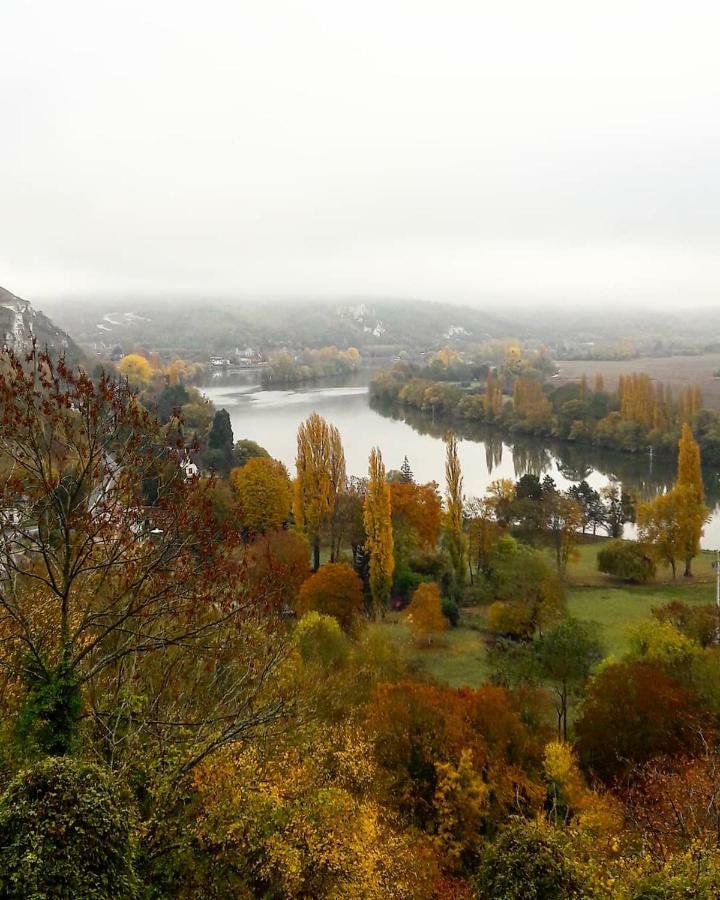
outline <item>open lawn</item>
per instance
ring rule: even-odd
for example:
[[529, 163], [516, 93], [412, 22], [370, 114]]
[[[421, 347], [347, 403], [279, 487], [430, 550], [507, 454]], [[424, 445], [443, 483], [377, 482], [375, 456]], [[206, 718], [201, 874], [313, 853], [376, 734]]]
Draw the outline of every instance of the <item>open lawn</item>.
[[[677, 584], [673, 584], [668, 574], [661, 570], [656, 581], [648, 585], [625, 585], [596, 571], [596, 554], [603, 541], [582, 544], [578, 559], [572, 562], [567, 573], [567, 600], [569, 613], [578, 619], [597, 622], [607, 655], [620, 656], [628, 649], [627, 627], [651, 616], [651, 610], [674, 600], [692, 603], [713, 603], [715, 598], [715, 576], [711, 566], [715, 554], [704, 552], [694, 561], [695, 577], [691, 579], [678, 578]], [[469, 686], [476, 687], [486, 681], [489, 674], [486, 656], [487, 639], [491, 636], [484, 628], [485, 607], [473, 607], [462, 611], [461, 624], [439, 636], [431, 647], [417, 647], [402, 617], [396, 614], [389, 614], [385, 621], [371, 626], [382, 629], [406, 657], [411, 667], [453, 687]]]

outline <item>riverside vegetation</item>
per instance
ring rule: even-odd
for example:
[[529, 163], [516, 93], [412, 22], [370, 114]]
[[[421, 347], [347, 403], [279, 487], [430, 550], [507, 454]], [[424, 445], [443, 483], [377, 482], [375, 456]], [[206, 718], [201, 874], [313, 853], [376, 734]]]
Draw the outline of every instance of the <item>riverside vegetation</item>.
[[511, 432], [548, 436], [636, 453], [647, 451], [649, 447], [662, 454], [672, 454], [684, 422], [691, 422], [706, 465], [720, 465], [720, 415], [702, 407], [702, 396], [698, 386], [690, 386], [678, 392], [652, 381], [645, 373], [630, 373], [620, 377], [616, 390], [606, 390], [603, 377], [598, 374], [590, 383], [584, 376], [579, 382], [554, 386], [551, 378], [556, 367], [544, 352], [525, 353], [519, 345], [509, 342], [490, 362], [487, 354], [480, 354], [477, 362], [469, 361], [448, 348], [437, 353], [427, 364], [420, 366], [402, 362], [375, 375], [371, 383], [371, 397], [377, 402], [421, 411], [429, 416], [496, 425]]

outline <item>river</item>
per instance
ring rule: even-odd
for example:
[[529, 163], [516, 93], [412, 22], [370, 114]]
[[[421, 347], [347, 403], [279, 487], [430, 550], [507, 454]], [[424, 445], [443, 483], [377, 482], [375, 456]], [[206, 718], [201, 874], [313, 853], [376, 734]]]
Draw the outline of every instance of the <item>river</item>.
[[[285, 390], [264, 390], [257, 382], [257, 373], [220, 373], [199, 389], [219, 408], [225, 408], [230, 416], [235, 439], [247, 438], [256, 441], [294, 472], [297, 426], [314, 410], [339, 429], [344, 445], [348, 474], [366, 475], [370, 447], [379, 446], [387, 469], [399, 469], [406, 454], [416, 479], [421, 482], [433, 480], [443, 484], [445, 450], [442, 438], [449, 425], [443, 421], [434, 422], [420, 414], [376, 407], [369, 403], [367, 373], [362, 372], [348, 379]], [[455, 423], [466, 496], [483, 496], [489, 483], [500, 478], [516, 479], [528, 472], [552, 476], [562, 489], [585, 478], [597, 490], [616, 479], [643, 500], [670, 487], [676, 474], [672, 461], [533, 437], [512, 435], [469, 423]], [[705, 549], [720, 548], [720, 473], [716, 470], [704, 471], [706, 501], [713, 511], [702, 542]]]

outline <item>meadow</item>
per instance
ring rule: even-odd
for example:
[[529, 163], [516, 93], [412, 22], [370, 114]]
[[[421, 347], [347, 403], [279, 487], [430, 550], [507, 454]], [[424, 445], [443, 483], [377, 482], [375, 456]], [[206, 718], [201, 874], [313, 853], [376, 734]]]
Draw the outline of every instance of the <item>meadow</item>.
[[[656, 579], [648, 585], [629, 585], [597, 571], [597, 554], [605, 539], [597, 539], [581, 545], [576, 559], [569, 563], [566, 580], [568, 613], [573, 617], [598, 624], [606, 655], [620, 657], [628, 648], [628, 629], [638, 622], [652, 617], [652, 610], [677, 599], [690, 604], [714, 603], [715, 598], [715, 575], [712, 565], [716, 554], [705, 550], [693, 561], [694, 575], [689, 580], [680, 576], [674, 584], [667, 570], [659, 568]], [[415, 671], [454, 687], [466, 686], [476, 688], [487, 680], [490, 674], [487, 658], [487, 646], [493, 635], [485, 626], [486, 607], [477, 606], [462, 609], [460, 624], [437, 637], [431, 647], [417, 648], [401, 614], [390, 613], [383, 622], [373, 626], [382, 629], [393, 641]]]

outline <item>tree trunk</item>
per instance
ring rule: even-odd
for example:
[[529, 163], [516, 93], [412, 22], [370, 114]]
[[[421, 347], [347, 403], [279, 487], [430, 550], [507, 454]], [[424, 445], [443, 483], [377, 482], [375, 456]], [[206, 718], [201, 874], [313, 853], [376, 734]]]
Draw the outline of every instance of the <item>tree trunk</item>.
[[320, 541], [319, 536], [316, 536], [314, 540], [313, 547], [313, 561], [314, 571], [318, 570], [320, 566]]
[[692, 557], [686, 558], [685, 564], [684, 577], [692, 577], [691, 565], [692, 561]]

